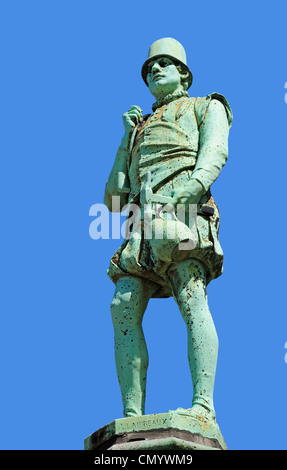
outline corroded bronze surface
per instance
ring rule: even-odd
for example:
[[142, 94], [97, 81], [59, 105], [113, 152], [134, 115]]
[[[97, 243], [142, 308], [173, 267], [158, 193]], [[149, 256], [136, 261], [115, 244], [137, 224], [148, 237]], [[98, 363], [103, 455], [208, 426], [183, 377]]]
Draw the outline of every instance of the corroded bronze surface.
[[[188, 355], [193, 384], [192, 406], [189, 410], [177, 409], [175, 413], [200, 423], [204, 433], [208, 426], [216, 426], [213, 393], [217, 359], [218, 339], [207, 302], [206, 287], [209, 282], [222, 274], [223, 252], [218, 239], [220, 215], [210, 189], [226, 162], [228, 154], [228, 137], [232, 119], [232, 112], [225, 97], [217, 93], [212, 93], [204, 97], [189, 97], [187, 90], [191, 85], [192, 77], [182, 45], [170, 38], [163, 38], [152, 45], [142, 71], [143, 77], [156, 102], [153, 106], [153, 113], [143, 116], [140, 106], [132, 106], [123, 116], [125, 132], [106, 186], [105, 202], [110, 210], [120, 211], [128, 202], [130, 210], [136, 205], [139, 209], [140, 216], [139, 223], [133, 223], [128, 237], [112, 257], [108, 273], [116, 287], [111, 309], [115, 335], [115, 351], [117, 371], [122, 394], [125, 417], [139, 417], [144, 414], [148, 355], [141, 322], [150, 298], [174, 297], [187, 327], [188, 341]], [[185, 217], [182, 221], [174, 209], [182, 205]], [[159, 211], [158, 204], [165, 204], [168, 209]], [[192, 218], [191, 207], [195, 207], [195, 222]], [[113, 197], [118, 197], [118, 204], [113, 206]], [[154, 236], [162, 230], [163, 237]], [[175, 229], [172, 237], [169, 229]], [[151, 223], [146, 222], [148, 213]], [[146, 236], [149, 230], [151, 237]]]
[[91, 450], [166, 450], [187, 449], [198, 450], [226, 450], [226, 445], [218, 427], [215, 423], [200, 422], [187, 416], [179, 415], [173, 412], [155, 414], [132, 418], [126, 418], [118, 419], [101, 428], [97, 431], [86, 438], [85, 443], [85, 450]]

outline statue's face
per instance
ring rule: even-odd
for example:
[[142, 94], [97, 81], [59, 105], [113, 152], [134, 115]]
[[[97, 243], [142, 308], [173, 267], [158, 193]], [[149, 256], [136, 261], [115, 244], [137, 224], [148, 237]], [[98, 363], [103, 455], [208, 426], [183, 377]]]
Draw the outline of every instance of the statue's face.
[[147, 81], [149, 89], [153, 96], [157, 99], [162, 98], [168, 94], [173, 93], [178, 90], [182, 90], [181, 79], [181, 75], [174, 62], [170, 59], [166, 57], [162, 57], [150, 62], [148, 66]]

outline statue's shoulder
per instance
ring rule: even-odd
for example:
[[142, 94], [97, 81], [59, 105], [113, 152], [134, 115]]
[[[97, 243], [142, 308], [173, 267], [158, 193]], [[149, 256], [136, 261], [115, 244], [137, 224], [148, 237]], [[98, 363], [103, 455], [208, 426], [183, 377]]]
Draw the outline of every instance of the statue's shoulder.
[[207, 95], [203, 97], [199, 97], [195, 98], [195, 103], [194, 107], [199, 127], [203, 122], [209, 106], [212, 100], [216, 100], [222, 103], [225, 109], [227, 115], [228, 123], [229, 121], [229, 126], [231, 126], [233, 118], [233, 116], [231, 108], [227, 100], [223, 95], [216, 92]]
[[145, 121], [153, 114], [149, 113], [144, 115], [143, 116], [143, 121]]

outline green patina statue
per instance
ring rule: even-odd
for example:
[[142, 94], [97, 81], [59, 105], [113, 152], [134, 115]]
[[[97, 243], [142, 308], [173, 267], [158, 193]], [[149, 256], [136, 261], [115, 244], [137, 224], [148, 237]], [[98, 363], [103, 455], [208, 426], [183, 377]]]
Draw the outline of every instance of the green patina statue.
[[[142, 68], [142, 77], [156, 101], [153, 107], [153, 114], [142, 116], [142, 110], [137, 106], [132, 106], [123, 116], [125, 132], [106, 186], [105, 203], [110, 211], [121, 211], [124, 206], [132, 203], [142, 207], [149, 202], [154, 215], [158, 204], [168, 202], [169, 208], [184, 204], [188, 221], [190, 205], [196, 205], [197, 209], [195, 237], [191, 246], [182, 250], [178, 249], [180, 242], [187, 240], [188, 223], [182, 228], [183, 223], [166, 211], [153, 221], [153, 229], [158, 222], [164, 225], [171, 223], [181, 228], [173, 239], [150, 239], [144, 236], [144, 225], [124, 241], [122, 245], [112, 257], [108, 274], [117, 287], [111, 305], [111, 310], [115, 336], [115, 351], [117, 372], [122, 395], [125, 417], [135, 417], [144, 415], [148, 354], [142, 327], [142, 319], [150, 298], [174, 297], [187, 327], [188, 339], [188, 356], [193, 385], [192, 407], [187, 410], [179, 408], [173, 412], [215, 423], [213, 396], [218, 347], [218, 338], [208, 305], [206, 287], [209, 282], [222, 274], [223, 254], [218, 238], [220, 213], [209, 189], [219, 175], [228, 157], [228, 137], [232, 119], [232, 112], [225, 97], [217, 93], [197, 98], [189, 97], [187, 90], [191, 86], [193, 77], [187, 65], [185, 51], [179, 42], [171, 38], [163, 38], [152, 44], [148, 57]], [[117, 196], [118, 203], [113, 205], [113, 196]]]

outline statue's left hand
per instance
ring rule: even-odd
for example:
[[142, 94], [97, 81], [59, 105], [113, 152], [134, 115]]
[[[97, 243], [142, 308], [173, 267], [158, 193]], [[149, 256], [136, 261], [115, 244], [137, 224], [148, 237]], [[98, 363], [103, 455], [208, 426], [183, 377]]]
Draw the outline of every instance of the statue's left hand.
[[183, 204], [185, 205], [187, 210], [188, 210], [188, 205], [191, 204], [198, 204], [201, 198], [204, 193], [205, 192], [203, 187], [197, 180], [193, 179], [190, 183], [189, 187], [187, 188], [179, 188], [174, 190], [174, 191], [172, 204], [175, 208], [177, 204]]

